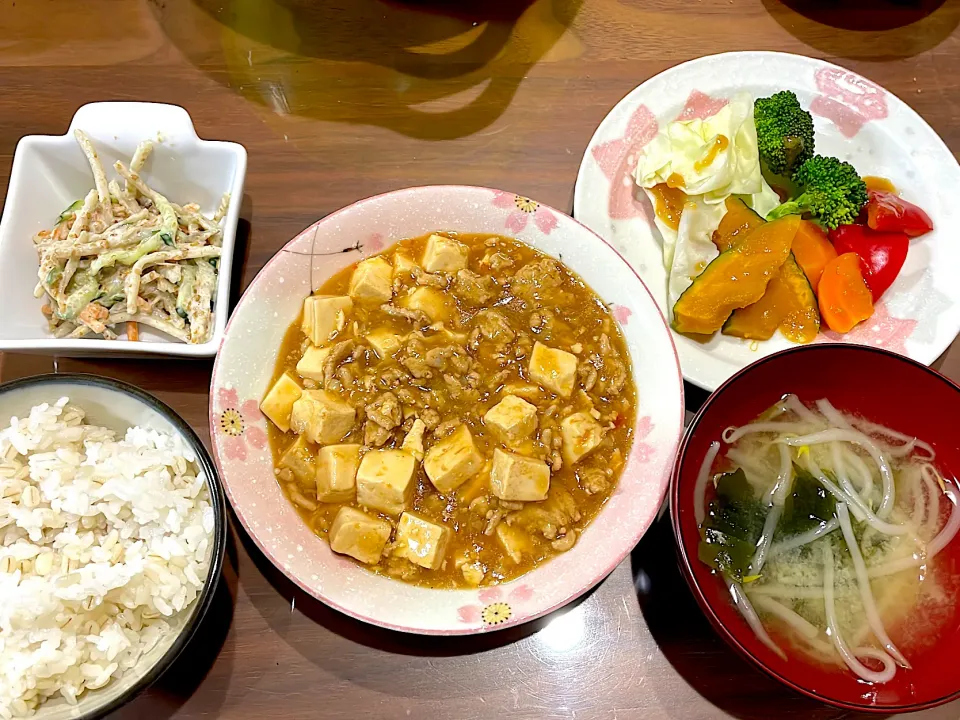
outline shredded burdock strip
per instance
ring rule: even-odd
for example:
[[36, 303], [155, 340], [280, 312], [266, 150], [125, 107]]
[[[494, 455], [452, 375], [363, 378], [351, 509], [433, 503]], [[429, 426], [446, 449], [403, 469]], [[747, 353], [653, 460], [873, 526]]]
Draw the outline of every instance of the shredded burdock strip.
[[97, 204], [98, 198], [96, 190], [91, 190], [86, 197], [82, 207], [76, 214], [74, 221], [67, 235], [68, 239], [79, 237], [80, 233], [87, 225], [89, 221], [90, 215]]
[[111, 196], [121, 204], [128, 215], [136, 214], [140, 211], [140, 207], [133, 199], [119, 184], [116, 180], [111, 180], [108, 184], [108, 188]]
[[213, 223], [220, 223], [226, 215], [229, 205], [231, 197], [229, 193], [225, 193], [222, 197], [217, 210], [213, 218]]
[[113, 220], [112, 204], [108, 186], [108, 182], [97, 152], [89, 138], [82, 130], [78, 129], [74, 131], [76, 138], [87, 158], [94, 176], [95, 184], [100, 206], [107, 224], [112, 224]]
[[212, 307], [216, 300], [223, 220], [229, 208], [230, 196], [224, 195], [212, 218], [203, 215], [197, 203], [178, 205], [148, 185], [140, 174], [154, 151], [153, 141], [140, 142], [128, 166], [118, 162], [113, 165], [123, 183], [108, 179], [93, 141], [82, 131], [77, 129], [74, 135], [89, 163], [95, 187], [60, 213], [52, 229], [39, 232], [33, 238], [39, 261], [36, 298], [48, 297], [44, 313], [53, 336], [73, 338], [94, 334], [112, 340], [124, 329], [128, 340], [139, 340], [139, 325], [146, 325], [185, 343], [206, 343], [212, 331]]
[[103, 251], [122, 247], [134, 244], [139, 241], [139, 233], [145, 230], [150, 230], [149, 226], [145, 228], [137, 225], [132, 225], [124, 228], [118, 228], [119, 232], [115, 231], [92, 235], [82, 233], [75, 243], [57, 243], [44, 248], [45, 255], [53, 260], [57, 260], [100, 255]]
[[137, 260], [128, 274], [125, 281], [127, 312], [132, 313], [136, 311], [136, 300], [139, 295], [141, 274], [145, 268], [158, 263], [197, 258], [204, 258], [219, 257], [222, 249], [215, 247], [201, 247], [157, 252], [146, 255]]
[[140, 172], [154, 149], [154, 144], [151, 140], [140, 141], [131, 160], [130, 165], [131, 170], [136, 173]]
[[[112, 326], [130, 322], [134, 322], [152, 327], [174, 337], [184, 343], [190, 342], [188, 333], [165, 320], [152, 314], [141, 313], [131, 314], [123, 312], [110, 314], [106, 324]], [[89, 327], [80, 324], [66, 337], [75, 338], [83, 337], [92, 331]]]

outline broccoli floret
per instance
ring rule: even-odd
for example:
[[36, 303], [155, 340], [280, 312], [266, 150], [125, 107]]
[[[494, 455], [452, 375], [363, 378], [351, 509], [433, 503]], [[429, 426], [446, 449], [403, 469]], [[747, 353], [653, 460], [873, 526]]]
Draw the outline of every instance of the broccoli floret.
[[768, 216], [769, 221], [791, 214], [809, 214], [824, 226], [830, 229], [854, 222], [868, 199], [866, 185], [852, 165], [832, 157], [815, 156], [803, 163], [792, 178], [802, 190], [799, 196], [775, 208]]
[[781, 91], [767, 98], [760, 98], [755, 101], [754, 116], [758, 142], [759, 155], [769, 171], [776, 175], [787, 177], [793, 174], [798, 167], [814, 155], [814, 126], [811, 114], [801, 107], [796, 95], [790, 91]]

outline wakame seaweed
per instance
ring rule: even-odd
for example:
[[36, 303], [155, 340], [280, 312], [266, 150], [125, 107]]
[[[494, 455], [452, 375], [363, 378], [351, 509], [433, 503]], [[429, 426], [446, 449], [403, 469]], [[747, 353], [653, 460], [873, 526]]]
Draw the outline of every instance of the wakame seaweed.
[[766, 510], [757, 498], [742, 469], [721, 475], [716, 484], [716, 496], [710, 503], [701, 531], [701, 541], [698, 552], [699, 558], [709, 566], [740, 581], [749, 573], [749, 567], [764, 525]]
[[794, 463], [794, 477], [791, 492], [785, 500], [783, 509], [773, 540], [792, 537], [813, 529], [832, 519], [836, 511], [836, 499], [821, 484], [814, 476]]

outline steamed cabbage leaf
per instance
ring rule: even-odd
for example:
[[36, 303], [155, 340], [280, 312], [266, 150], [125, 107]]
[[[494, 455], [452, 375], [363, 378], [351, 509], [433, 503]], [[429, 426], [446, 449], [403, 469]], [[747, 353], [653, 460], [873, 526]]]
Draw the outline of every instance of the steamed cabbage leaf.
[[[673, 180], [675, 186], [682, 187], [688, 195], [704, 195], [706, 202], [720, 204], [731, 194], [753, 195], [761, 192], [763, 185], [755, 125], [753, 119], [753, 102], [748, 94], [739, 93], [713, 115], [702, 119], [678, 120], [668, 123], [644, 149], [637, 166], [636, 179], [638, 185], [647, 188]], [[677, 178], [682, 179], [682, 185], [677, 184]]]
[[669, 267], [668, 282], [668, 305], [672, 316], [672, 309], [681, 295], [689, 288], [693, 281], [720, 252], [713, 241], [713, 235], [727, 210], [725, 204], [707, 204], [701, 196], [690, 196], [685, 204], [680, 219], [675, 250]]

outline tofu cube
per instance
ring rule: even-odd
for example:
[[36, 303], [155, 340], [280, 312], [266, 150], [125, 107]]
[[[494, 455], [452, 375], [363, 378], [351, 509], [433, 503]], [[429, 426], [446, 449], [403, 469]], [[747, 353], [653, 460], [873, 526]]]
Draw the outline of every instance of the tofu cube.
[[417, 417], [402, 442], [401, 449], [413, 455], [417, 460], [422, 461], [424, 457], [423, 437], [426, 429], [425, 423]]
[[587, 412], [578, 412], [572, 414], [561, 421], [562, 447], [562, 455], [565, 462], [572, 465], [596, 448], [603, 439], [604, 431], [601, 425]]
[[537, 385], [521, 381], [511, 381], [504, 384], [500, 390], [500, 394], [504, 395], [514, 395], [528, 401], [539, 401], [543, 396], [543, 390]]
[[401, 307], [411, 310], [418, 310], [424, 312], [432, 322], [444, 322], [450, 319], [452, 307], [452, 300], [446, 295], [433, 287], [418, 287], [410, 293], [402, 298], [400, 302]]
[[522, 399], [512, 395], [508, 395], [487, 411], [483, 418], [484, 425], [493, 429], [497, 436], [506, 444], [512, 446], [529, 437], [537, 427], [537, 414], [536, 407]]
[[452, 534], [451, 530], [445, 526], [431, 521], [412, 512], [403, 512], [398, 524], [393, 554], [430, 570], [438, 570], [443, 563]]
[[316, 454], [304, 436], [299, 436], [295, 442], [290, 445], [280, 458], [279, 467], [289, 469], [300, 483], [307, 486], [311, 485], [316, 469]]
[[456, 240], [437, 234], [433, 234], [428, 239], [422, 261], [424, 269], [428, 272], [437, 272], [454, 273], [459, 270], [466, 268], [469, 255], [468, 247]]
[[307, 378], [322, 383], [324, 378], [323, 367], [325, 361], [332, 349], [328, 347], [317, 347], [311, 344], [306, 350], [296, 366], [296, 370], [299, 376], [303, 378]]
[[361, 303], [375, 305], [388, 302], [392, 299], [393, 293], [392, 281], [393, 275], [393, 268], [388, 261], [382, 257], [376, 256], [360, 262], [352, 275], [349, 287], [349, 295]]
[[541, 501], [546, 499], [550, 484], [550, 470], [545, 462], [497, 449], [494, 454], [490, 480], [491, 492], [501, 500], [526, 502], [531, 501]]
[[459, 503], [463, 506], [468, 506], [475, 499], [489, 492], [489, 482], [492, 465], [492, 460], [486, 460], [478, 473], [470, 480], [461, 485], [456, 491], [456, 497]]
[[391, 516], [398, 516], [412, 501], [416, 485], [414, 474], [416, 463], [415, 459], [410, 453], [400, 450], [376, 450], [367, 453], [362, 459], [356, 477], [357, 502], [371, 509], [377, 510]]
[[461, 572], [464, 579], [468, 584], [475, 587], [480, 585], [485, 576], [485, 571], [483, 565], [477, 561], [470, 563], [466, 563], [461, 566]]
[[355, 409], [335, 395], [324, 390], [305, 390], [293, 406], [289, 426], [297, 433], [305, 436], [309, 441], [322, 445], [337, 443], [352, 430], [355, 418]]
[[449, 493], [474, 476], [480, 471], [484, 463], [483, 456], [477, 448], [469, 429], [466, 425], [461, 425], [454, 433], [435, 444], [427, 451], [424, 460], [424, 469], [431, 482], [440, 493]]
[[495, 533], [498, 540], [506, 553], [514, 563], [520, 563], [524, 555], [532, 553], [534, 549], [532, 539], [528, 533], [520, 528], [501, 522], [497, 527]]
[[530, 378], [545, 388], [562, 397], [570, 397], [574, 389], [578, 362], [576, 356], [569, 352], [549, 347], [539, 342], [535, 342], [531, 355], [529, 369]]
[[448, 343], [453, 343], [461, 345], [466, 345], [470, 337], [465, 333], [453, 331], [444, 326], [441, 322], [440, 326], [436, 328], [435, 334], [431, 336], [431, 339]]
[[301, 329], [315, 346], [320, 347], [329, 344], [335, 335], [345, 327], [348, 316], [353, 312], [353, 301], [347, 296], [310, 296], [304, 300]]
[[408, 250], [404, 249], [398, 249], [394, 255], [394, 276], [402, 274], [412, 274], [415, 267], [419, 267]]
[[260, 408], [264, 415], [272, 421], [281, 431], [286, 432], [290, 430], [292, 410], [295, 403], [300, 397], [303, 391], [301, 387], [289, 373], [284, 373], [271, 388], [261, 403]]
[[338, 511], [328, 534], [331, 549], [337, 553], [348, 555], [366, 564], [375, 564], [379, 562], [392, 530], [391, 524], [384, 519], [371, 516], [352, 507], [344, 506]]
[[381, 328], [366, 335], [365, 339], [374, 349], [380, 359], [392, 356], [400, 349], [403, 339], [401, 336], [384, 328]]
[[326, 446], [320, 449], [316, 466], [316, 484], [317, 498], [320, 502], [329, 503], [346, 502], [352, 500], [355, 496], [356, 477], [360, 461], [361, 444], [340, 444]]

